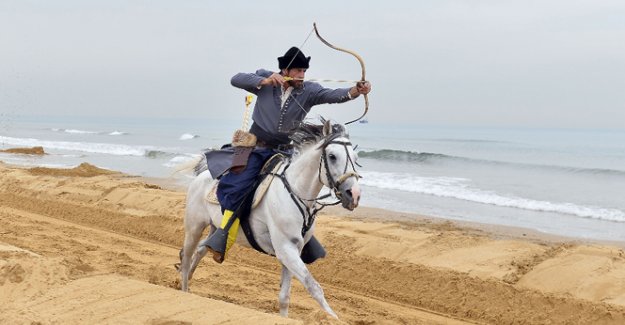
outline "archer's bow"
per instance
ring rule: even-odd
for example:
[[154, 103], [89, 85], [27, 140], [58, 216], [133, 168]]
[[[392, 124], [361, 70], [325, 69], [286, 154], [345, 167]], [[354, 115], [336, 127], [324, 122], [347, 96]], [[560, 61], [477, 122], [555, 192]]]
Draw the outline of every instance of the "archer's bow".
[[[362, 72], [361, 77], [361, 81], [366, 81], [366, 73], [364, 61], [358, 54], [353, 51], [337, 47], [331, 44], [322, 37], [317, 30], [316, 23], [313, 23], [314, 30], [318, 38], [326, 45], [333, 49], [353, 55], [360, 63]], [[364, 93], [365, 106], [364, 113], [358, 118], [352, 121], [345, 123], [346, 125], [357, 121], [363, 118], [367, 114], [369, 102], [368, 101], [368, 95]]]

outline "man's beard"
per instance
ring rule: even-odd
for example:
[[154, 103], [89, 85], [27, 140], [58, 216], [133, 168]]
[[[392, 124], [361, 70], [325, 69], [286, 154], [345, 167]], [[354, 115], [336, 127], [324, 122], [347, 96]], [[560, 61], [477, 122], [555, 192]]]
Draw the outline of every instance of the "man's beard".
[[293, 87], [295, 89], [302, 89], [303, 87], [303, 81], [288, 81], [289, 86]]

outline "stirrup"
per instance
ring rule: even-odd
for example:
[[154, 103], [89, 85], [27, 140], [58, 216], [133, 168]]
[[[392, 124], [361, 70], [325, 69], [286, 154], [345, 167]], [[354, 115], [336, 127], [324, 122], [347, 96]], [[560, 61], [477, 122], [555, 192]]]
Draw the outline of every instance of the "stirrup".
[[213, 254], [213, 259], [218, 263], [223, 263], [225, 255], [228, 232], [221, 228], [217, 228], [215, 232], [209, 236], [210, 237], [200, 244], [207, 247]]

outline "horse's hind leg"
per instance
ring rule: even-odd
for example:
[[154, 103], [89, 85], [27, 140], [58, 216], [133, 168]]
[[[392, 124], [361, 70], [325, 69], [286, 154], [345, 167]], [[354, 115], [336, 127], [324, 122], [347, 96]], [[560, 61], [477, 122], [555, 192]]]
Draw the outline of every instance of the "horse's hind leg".
[[180, 269], [179, 270], [181, 274], [181, 290], [187, 292], [188, 290], [188, 282], [191, 278], [193, 271], [196, 267], [191, 267], [191, 261], [203, 231], [205, 227], [204, 225], [195, 225], [191, 227], [185, 227], [185, 235], [184, 244], [182, 249], [180, 253], [181, 259]]
[[[313, 277], [300, 257], [298, 249], [292, 242], [288, 241], [288, 244], [280, 245], [274, 245], [276, 248], [276, 255], [282, 263], [304, 286], [312, 297], [318, 302], [322, 309], [332, 316], [338, 319], [338, 317], [326, 301], [323, 290], [317, 281]], [[284, 288], [281, 288], [280, 296], [281, 298]], [[280, 307], [282, 313], [282, 304]]]
[[293, 275], [283, 263], [282, 267], [281, 280], [279, 298], [280, 315], [284, 317], [288, 317], [288, 310], [290, 298], [291, 282]]

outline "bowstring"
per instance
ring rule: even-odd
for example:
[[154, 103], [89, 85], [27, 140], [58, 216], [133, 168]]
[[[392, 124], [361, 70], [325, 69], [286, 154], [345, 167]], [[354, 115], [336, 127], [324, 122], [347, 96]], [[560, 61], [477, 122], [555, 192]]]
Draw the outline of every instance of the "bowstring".
[[303, 42], [298, 48], [298, 50], [290, 61], [285, 69], [287, 69], [287, 71], [297, 56], [297, 54], [301, 53], [301, 49], [306, 43], [314, 31], [314, 27], [309, 33], [305, 40]]
[[[308, 40], [313, 33], [314, 31], [314, 27], [309, 33], [305, 39], [300, 46], [299, 46], [297, 51], [290, 61], [285, 69], [286, 70], [288, 70], [291, 65], [294, 61], [298, 54], [301, 53], [301, 50]], [[299, 107], [306, 114], [308, 113], [297, 100], [293, 97], [292, 93], [290, 93], [289, 96]]]

